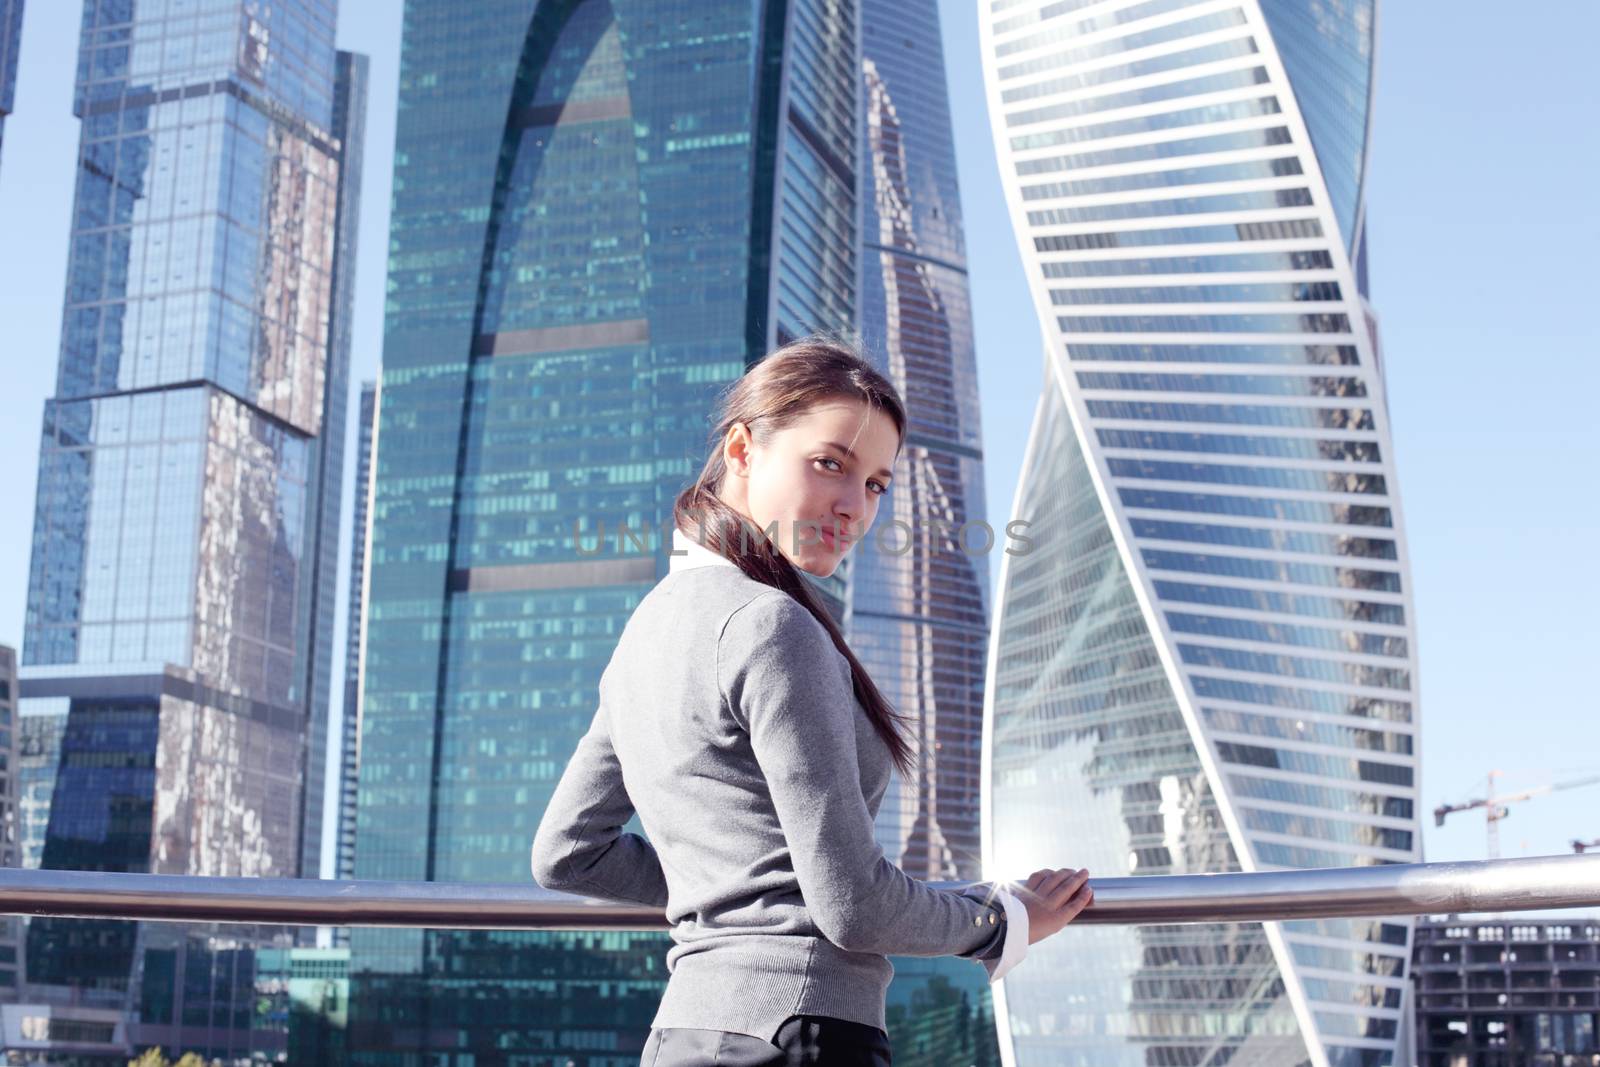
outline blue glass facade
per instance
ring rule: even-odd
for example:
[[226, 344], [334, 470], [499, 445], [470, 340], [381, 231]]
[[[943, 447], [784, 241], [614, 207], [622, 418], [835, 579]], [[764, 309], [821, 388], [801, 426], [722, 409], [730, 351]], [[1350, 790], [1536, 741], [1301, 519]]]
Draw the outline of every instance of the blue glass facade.
[[[938, 4], [862, 0], [861, 274], [859, 327], [865, 349], [906, 400], [909, 425], [893, 488], [881, 499], [877, 529], [899, 531], [863, 542], [852, 555], [848, 639], [886, 697], [917, 723], [918, 779], [907, 783], [895, 770], [879, 812], [877, 833], [886, 855], [914, 876], [932, 880], [981, 878], [979, 815], [982, 710], [989, 624], [989, 571], [982, 530], [962, 527], [983, 521], [985, 504], [975, 356], [961, 211]], [[961, 960], [894, 958], [896, 975], [890, 991], [890, 1035], [896, 1063], [998, 1063], [991, 990], [982, 973]], [[967, 1029], [932, 1033], [951, 1012]]]
[[[385, 347], [369, 563], [354, 874], [359, 878], [527, 881], [529, 844], [549, 793], [593, 713], [594, 688], [625, 620], [666, 568], [657, 534], [678, 489], [700, 464], [711, 398], [786, 332], [851, 325], [854, 311], [854, 12], [828, 4], [498, 0], [470, 6], [415, 0], [405, 10]], [[665, 935], [492, 933], [352, 930], [352, 1062], [404, 1064], [425, 1056], [534, 1056], [607, 1063], [637, 1057], [664, 983]], [[841, 70], [843, 87], [798, 86], [800, 72]], [[831, 271], [819, 288], [808, 270]], [[640, 542], [618, 538], [626, 523]]]
[[[0, 768], [0, 864], [11, 867], [22, 867], [22, 818], [19, 809], [21, 790], [21, 732], [17, 714], [18, 691], [16, 650], [8, 645], [0, 645], [0, 758], [4, 761]], [[0, 916], [0, 989], [13, 989], [19, 984], [23, 923], [22, 916]]]
[[[1364, 239], [1362, 207], [1374, 56], [1376, 0], [1350, 0], [1333, 7], [1296, 0], [1260, 0], [1262, 15], [1268, 25], [1309, 134], [1348, 255], [1356, 262]], [[1366, 292], [1364, 270], [1360, 290]]]
[[304, 690], [311, 705], [303, 794], [300, 868], [304, 877], [321, 876], [325, 761], [330, 721], [330, 700], [335, 664], [332, 636], [338, 600], [337, 552], [340, 536], [345, 428], [349, 388], [360, 191], [363, 171], [369, 61], [367, 56], [341, 51], [335, 57], [333, 138], [340, 147], [340, 167], [333, 234], [335, 244], [329, 287], [334, 312], [328, 324], [327, 397], [323, 431], [315, 440], [311, 476], [319, 488], [308, 516], [317, 549], [309, 582], [315, 594], [304, 601], [297, 660], [305, 676]]
[[20, 49], [20, 42], [23, 13], [23, 0], [0, 0], [0, 152], [3, 148], [5, 120], [14, 110], [14, 95]]
[[[379, 398], [377, 381], [366, 381], [361, 384], [359, 399], [356, 468], [351, 529], [351, 559], [346, 603], [347, 621], [340, 761], [339, 802], [335, 856], [335, 877], [354, 878], [360, 726], [361, 660], [363, 641], [372, 482], [375, 465], [377, 417]], [[348, 944], [349, 930], [341, 927], [334, 934], [337, 943]]]
[[258, 998], [251, 1020], [256, 1030], [276, 1033], [285, 1045], [286, 1063], [334, 1066], [346, 1063], [345, 1035], [347, 1030], [349, 953], [347, 948], [298, 947], [287, 949], [265, 949], [254, 960], [255, 988]]
[[[499, 0], [472, 6], [413, 0], [405, 13], [384, 363], [369, 550], [353, 875], [360, 878], [526, 881], [529, 844], [551, 790], [593, 713], [595, 687], [628, 615], [666, 570], [658, 533], [677, 493], [703, 460], [705, 417], [717, 392], [778, 343], [817, 329], [853, 329], [862, 311], [864, 169], [860, 28], [869, 13], [844, 0], [648, 2]], [[636, 1058], [664, 984], [665, 935], [447, 932], [352, 930], [352, 1060], [368, 1064], [414, 1062], [416, 1057], [532, 1057], [595, 1063]], [[888, 346], [885, 323], [932, 301], [925, 332], [895, 333], [895, 374], [928, 397], [918, 459], [941, 485], [923, 506], [981, 510], [970, 328], [944, 89], [926, 85], [926, 64], [942, 64], [936, 25], [916, 29], [922, 53], [896, 67], [914, 136], [928, 135], [935, 183], [883, 186], [882, 197], [938, 198], [928, 221], [884, 239], [873, 269], [904, 289], [890, 309], [876, 280], [876, 346]], [[921, 585], [917, 603], [957, 599], [946, 625], [920, 626], [950, 665], [925, 700], [943, 716], [936, 732], [953, 750], [951, 793], [928, 788], [917, 848], [941, 871], [976, 862], [974, 789], [986, 587], [970, 564], [963, 579]], [[980, 984], [930, 971], [894, 995], [936, 1004], [941, 1034], [982, 1030], [991, 1010]], [[857, 634], [901, 681], [910, 668], [887, 644], [905, 625], [885, 612], [873, 637], [863, 613]], [[848, 611], [847, 570], [818, 585], [841, 617]], [[886, 597], [910, 593], [915, 580], [898, 571], [876, 578]]]
[[989, 599], [987, 556], [966, 552], [967, 543], [981, 547], [982, 534], [961, 535], [963, 525], [983, 520], [985, 505], [975, 359], [963, 232], [937, 6], [929, 1], [913, 12], [905, 4], [868, 0], [863, 6], [864, 179], [860, 331], [866, 348], [906, 399], [910, 424], [894, 487], [881, 503], [877, 526], [903, 523], [913, 533], [867, 539], [851, 557], [853, 594], [849, 633], [853, 646], [893, 704], [920, 722], [921, 780], [910, 786], [894, 774], [879, 817], [886, 854], [915, 876], [930, 879], [980, 878], [978, 780]]
[[36, 869], [41, 865], [55, 780], [59, 766], [60, 744], [65, 728], [69, 703], [65, 700], [18, 701], [18, 717], [14, 727], [17, 739], [18, 832], [20, 849], [19, 866]]
[[[50, 801], [38, 861], [46, 867], [216, 875], [317, 876], [332, 627], [365, 60], [335, 53], [333, 0], [201, 0], [183, 5], [104, 0], [85, 5], [74, 108], [82, 123], [57, 386], [45, 409], [25, 633], [22, 696], [44, 715], [65, 711], [53, 776], [38, 770]], [[227, 1056], [249, 1048], [249, 977], [226, 966], [230, 982], [156, 998], [142, 1017], [134, 990], [159, 988], [162, 962], [197, 952], [205, 963], [177, 964], [177, 976], [223, 967], [200, 930], [130, 924], [37, 919], [28, 930], [29, 995], [101, 1008], [130, 1011], [127, 1026]], [[227, 932], [244, 946], [287, 935], [260, 929]]]
[[774, 322], [776, 344], [817, 329], [849, 327], [856, 315], [858, 176], [856, 172], [858, 85], [858, 20], [863, 16], [854, 0], [790, 0], [784, 46], [785, 68], [782, 83], [784, 114], [779, 136], [777, 224], [773, 238], [775, 281], [769, 313]]
[[[1304, 0], [1113, 0], [1095, 5], [1021, 0], [991, 6], [982, 21], [985, 70], [1006, 195], [1044, 330], [1049, 373], [1015, 513], [1031, 521], [1036, 552], [1007, 560], [998, 599], [986, 809], [995, 861], [1027, 871], [1050, 855], [1104, 875], [1388, 864], [1416, 861], [1417, 668], [1406, 549], [1375, 325], [1367, 303], [1363, 201], [1375, 4]], [[1066, 934], [1005, 983], [1003, 1041], [1017, 1065], [1242, 1062], [1329, 1067], [1387, 1067], [1404, 1025], [1410, 918], [1349, 923], [1313, 921]]]

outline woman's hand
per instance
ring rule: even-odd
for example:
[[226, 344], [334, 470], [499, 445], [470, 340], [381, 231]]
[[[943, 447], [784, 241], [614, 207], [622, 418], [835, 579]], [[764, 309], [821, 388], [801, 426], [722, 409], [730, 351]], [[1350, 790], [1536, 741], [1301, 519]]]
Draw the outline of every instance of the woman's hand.
[[1093, 888], [1088, 886], [1088, 869], [1045, 869], [1035, 871], [1015, 894], [1025, 905], [1028, 915], [1029, 944], [1033, 944], [1058, 932], [1093, 902]]

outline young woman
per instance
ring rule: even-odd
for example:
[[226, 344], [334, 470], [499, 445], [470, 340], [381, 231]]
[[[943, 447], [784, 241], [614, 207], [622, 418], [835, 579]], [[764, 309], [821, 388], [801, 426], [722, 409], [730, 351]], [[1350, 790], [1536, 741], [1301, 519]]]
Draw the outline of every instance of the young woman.
[[[752, 367], [721, 399], [710, 455], [697, 480], [677, 497], [670, 572], [643, 598], [627, 623], [599, 683], [597, 712], [554, 792], [532, 844], [532, 875], [546, 888], [665, 907], [674, 942], [665, 959], [670, 976], [640, 1062], [644, 1067], [889, 1064], [884, 995], [894, 970], [886, 957], [954, 955], [981, 961], [993, 981], [1020, 960], [1028, 945], [1060, 930], [1093, 900], [1085, 869], [1042, 869], [1021, 885], [979, 883], [960, 892], [938, 890], [899, 871], [874, 840], [873, 822], [895, 763], [907, 779], [915, 776], [914, 753], [900, 731], [902, 718], [880, 693], [799, 571], [826, 578], [872, 525], [906, 434], [906, 416], [897, 391], [847, 344], [814, 336], [786, 345]], [[636, 809], [649, 840], [620, 830]]]

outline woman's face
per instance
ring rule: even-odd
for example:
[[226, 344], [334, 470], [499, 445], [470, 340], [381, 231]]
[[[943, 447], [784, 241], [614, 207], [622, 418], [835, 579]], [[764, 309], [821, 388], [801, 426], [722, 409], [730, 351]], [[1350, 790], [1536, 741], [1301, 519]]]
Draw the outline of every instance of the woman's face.
[[866, 535], [876, 516], [882, 495], [888, 488], [900, 441], [895, 424], [887, 413], [855, 398], [837, 398], [815, 405], [806, 415], [773, 434], [765, 445], [756, 444], [743, 423], [731, 427], [723, 443], [727, 474], [720, 496], [770, 537], [776, 534], [774, 545], [793, 565], [818, 577], [829, 577], [847, 552]]

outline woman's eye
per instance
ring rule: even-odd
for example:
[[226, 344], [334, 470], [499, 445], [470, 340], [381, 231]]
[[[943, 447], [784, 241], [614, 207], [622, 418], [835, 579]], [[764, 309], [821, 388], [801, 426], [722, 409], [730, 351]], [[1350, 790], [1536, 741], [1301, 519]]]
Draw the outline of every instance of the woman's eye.
[[[872, 480], [868, 482], [869, 486], [876, 487], [874, 491], [875, 495], [883, 496], [889, 489], [880, 482], [876, 480]], [[842, 470], [842, 466], [836, 458], [826, 456], [816, 457], [816, 462], [835, 464]], [[834, 468], [827, 468], [831, 470]]]

